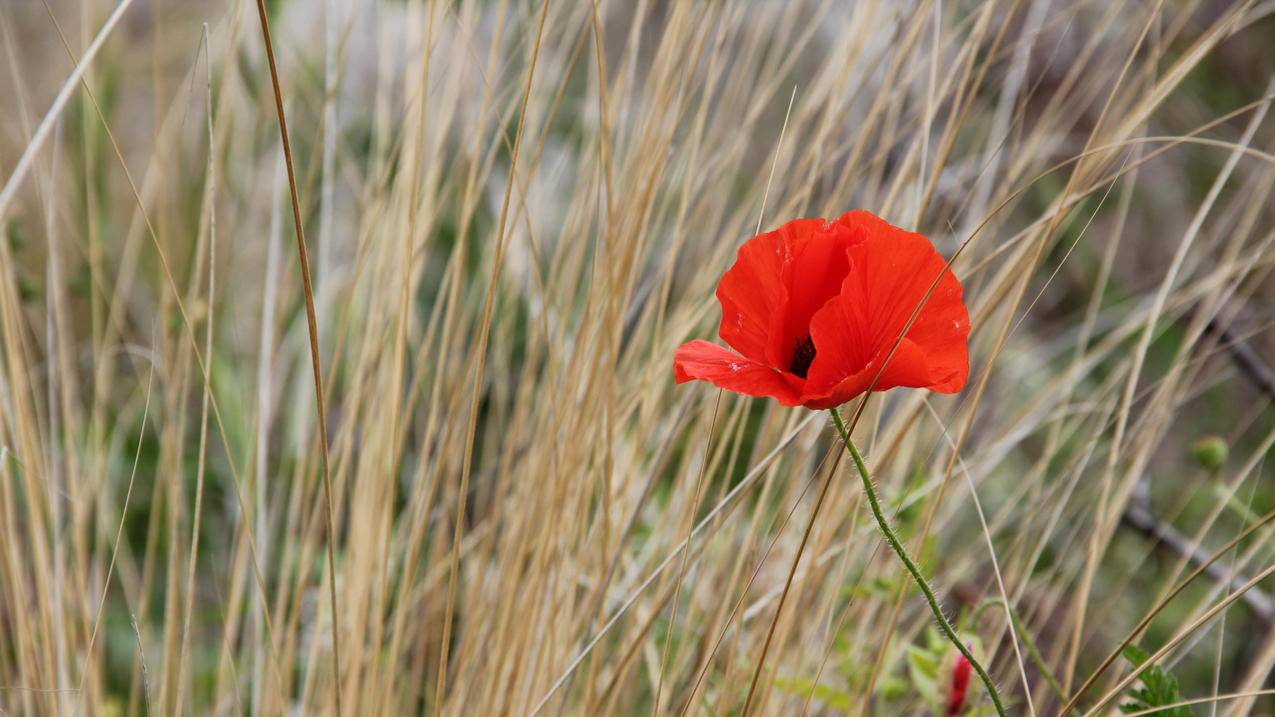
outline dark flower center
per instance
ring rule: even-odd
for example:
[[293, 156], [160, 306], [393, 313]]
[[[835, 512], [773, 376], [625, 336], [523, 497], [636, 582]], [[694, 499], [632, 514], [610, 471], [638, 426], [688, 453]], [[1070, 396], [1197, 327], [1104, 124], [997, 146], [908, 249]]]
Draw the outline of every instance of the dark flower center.
[[807, 335], [805, 337], [798, 339], [794, 348], [789, 370], [793, 374], [803, 379], [807, 377], [809, 368], [815, 357], [816, 351], [811, 336]]

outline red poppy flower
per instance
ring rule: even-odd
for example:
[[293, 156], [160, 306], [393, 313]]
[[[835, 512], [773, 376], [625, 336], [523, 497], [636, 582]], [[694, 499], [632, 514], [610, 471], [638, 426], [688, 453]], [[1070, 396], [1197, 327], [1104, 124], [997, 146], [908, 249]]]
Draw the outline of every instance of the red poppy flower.
[[[868, 390], [884, 391], [894, 387], [926, 388], [943, 393], [959, 392], [967, 380], [969, 320], [958, 281], [925, 236], [897, 228], [866, 211], [852, 211], [834, 221], [801, 218], [747, 241], [739, 250], [735, 264], [723, 275], [716, 292], [723, 314], [718, 334], [735, 352], [700, 339], [683, 344], [674, 355], [675, 382], [706, 380], [721, 388], [746, 395], [774, 397], [784, 405], [821, 409], [835, 407]], [[926, 302], [877, 379], [878, 373], [915, 309]], [[939, 281], [929, 299], [924, 298], [935, 278]]]

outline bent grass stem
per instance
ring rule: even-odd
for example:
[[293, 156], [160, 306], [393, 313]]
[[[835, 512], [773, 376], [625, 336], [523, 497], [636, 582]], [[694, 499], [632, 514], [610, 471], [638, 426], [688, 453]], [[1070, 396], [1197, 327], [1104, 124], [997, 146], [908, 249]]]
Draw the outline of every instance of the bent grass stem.
[[894, 532], [881, 509], [867, 466], [852, 440], [837, 410], [833, 407], [830, 411], [836, 427], [859, 472], [868, 501], [875, 519], [887, 542], [897, 555], [923, 594], [939, 627], [945, 636], [969, 662], [983, 683], [1000, 717], [1007, 717], [998, 692], [990, 676], [981, 664], [959, 638], [940, 607], [933, 591], [915, 563], [910, 557]]

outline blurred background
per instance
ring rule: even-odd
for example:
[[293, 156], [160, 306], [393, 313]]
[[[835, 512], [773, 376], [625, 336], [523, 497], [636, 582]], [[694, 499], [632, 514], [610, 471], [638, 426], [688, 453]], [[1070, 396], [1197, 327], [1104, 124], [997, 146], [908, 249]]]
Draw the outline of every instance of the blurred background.
[[[265, 3], [292, 152], [286, 164], [258, 4], [244, 0], [16, 0], [0, 4], [0, 713], [16, 714], [991, 714], [976, 679], [963, 705], [950, 704], [956, 655], [879, 533], [825, 415], [672, 381], [672, 351], [689, 338], [717, 339], [716, 283], [745, 239], [793, 218], [865, 209], [931, 238], [964, 284], [972, 324], [970, 385], [955, 397], [900, 390], [874, 395], [854, 428], [893, 521], [1015, 714], [1261, 715], [1275, 713], [1275, 485], [1268, 460], [1275, 437], [1275, 117], [1275, 3], [1267, 1], [859, 0], [271, 0]], [[314, 357], [320, 362], [325, 411], [316, 408]]]

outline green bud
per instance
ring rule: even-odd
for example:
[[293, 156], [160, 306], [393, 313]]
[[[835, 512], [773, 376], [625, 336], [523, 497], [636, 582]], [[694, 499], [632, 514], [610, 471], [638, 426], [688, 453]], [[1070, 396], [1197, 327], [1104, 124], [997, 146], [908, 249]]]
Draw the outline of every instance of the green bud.
[[1203, 467], [1210, 470], [1219, 470], [1225, 463], [1228, 456], [1228, 445], [1223, 438], [1216, 436], [1204, 436], [1192, 444], [1192, 454], [1196, 461]]

